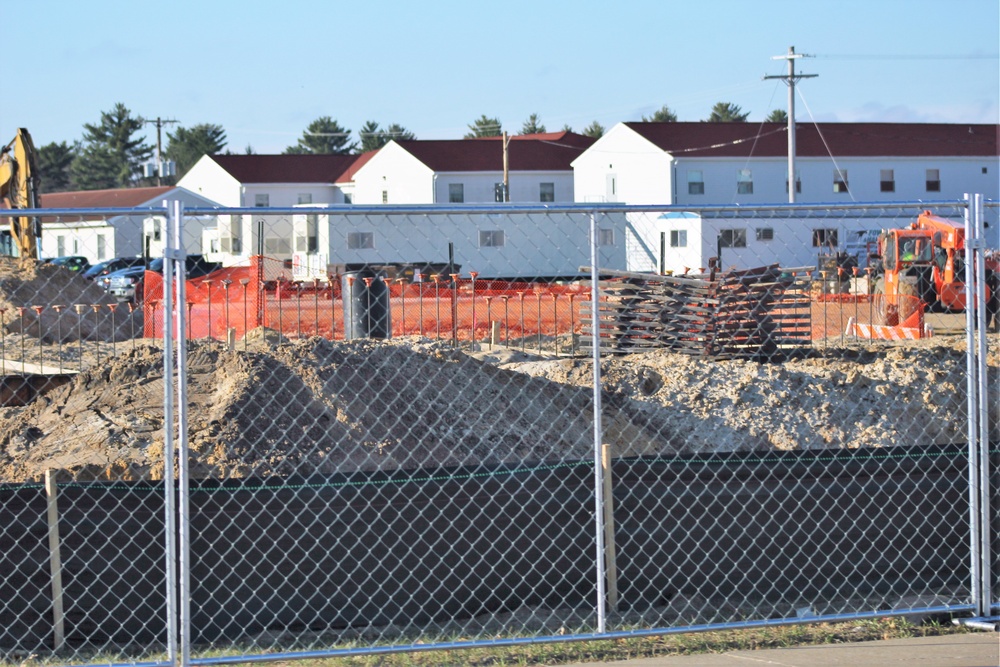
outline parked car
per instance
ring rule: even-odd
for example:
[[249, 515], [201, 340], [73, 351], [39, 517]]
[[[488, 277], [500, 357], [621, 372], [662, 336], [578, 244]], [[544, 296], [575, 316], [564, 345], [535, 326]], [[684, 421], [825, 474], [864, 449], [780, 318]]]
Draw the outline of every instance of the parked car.
[[[98, 283], [121, 302], [137, 300], [136, 296], [142, 283], [146, 269], [142, 264], [108, 274], [98, 279]], [[186, 260], [186, 278], [202, 277], [222, 267], [220, 263], [206, 261], [203, 255], [187, 255]], [[162, 257], [151, 260], [148, 270], [162, 273], [164, 259]]]
[[141, 257], [116, 257], [92, 266], [82, 273], [83, 277], [93, 280], [116, 271], [141, 265], [143, 265], [145, 260]]
[[86, 257], [80, 256], [62, 256], [44, 260], [46, 263], [50, 263], [54, 265], [61, 266], [75, 272], [83, 272], [90, 268], [90, 264]]

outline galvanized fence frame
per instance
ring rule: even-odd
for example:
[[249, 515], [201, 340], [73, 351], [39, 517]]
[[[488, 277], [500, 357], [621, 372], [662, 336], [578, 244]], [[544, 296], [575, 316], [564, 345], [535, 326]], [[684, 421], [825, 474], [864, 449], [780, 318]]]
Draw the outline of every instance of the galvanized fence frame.
[[[593, 537], [595, 548], [593, 566], [593, 631], [561, 634], [449, 641], [373, 644], [352, 648], [238, 653], [213, 657], [191, 657], [197, 649], [191, 611], [191, 518], [190, 453], [188, 439], [187, 340], [185, 282], [181, 237], [186, 215], [230, 213], [253, 215], [262, 213], [291, 215], [300, 209], [185, 209], [175, 201], [168, 208], [128, 210], [132, 213], [167, 215], [171, 225], [167, 236], [173, 240], [165, 252], [163, 312], [164, 378], [176, 377], [176, 385], [164, 382], [165, 459], [176, 461], [176, 480], [173, 465], [164, 465], [166, 612], [165, 660], [141, 663], [151, 665], [215, 664], [497, 646], [531, 643], [625, 638], [710, 630], [746, 628], [915, 614], [969, 614], [968, 625], [989, 624], [999, 607], [996, 508], [990, 503], [995, 493], [997, 466], [989, 438], [989, 415], [998, 398], [989, 395], [986, 359], [987, 345], [985, 308], [967, 309], [968, 472], [969, 603], [920, 606], [745, 620], [627, 628], [619, 621], [609, 624], [609, 563], [613, 569], [613, 534], [608, 544], [607, 482], [612, 469], [603, 446], [602, 403], [607, 390], [601, 376], [605, 361], [599, 345], [591, 346], [593, 418]], [[997, 215], [997, 202], [983, 202], [979, 195], [964, 200], [943, 202], [905, 202], [897, 204], [818, 205], [751, 207], [706, 207], [698, 212], [707, 216], [793, 215], [811, 211], [907, 210], [945, 205], [966, 210], [966, 250], [975, 260], [966, 263], [966, 282], [979, 303], [985, 303], [985, 267], [984, 218]], [[688, 208], [588, 204], [572, 206], [345, 207], [344, 213], [359, 215], [403, 212], [430, 215], [443, 212], [507, 213], [516, 210], [535, 213], [570, 212], [589, 216], [590, 282], [590, 315], [596, 321], [600, 305], [599, 216], [604, 213], [688, 212]], [[122, 214], [126, 209], [101, 210], [27, 211], [43, 215]], [[2, 212], [0, 221], [12, 213]]]

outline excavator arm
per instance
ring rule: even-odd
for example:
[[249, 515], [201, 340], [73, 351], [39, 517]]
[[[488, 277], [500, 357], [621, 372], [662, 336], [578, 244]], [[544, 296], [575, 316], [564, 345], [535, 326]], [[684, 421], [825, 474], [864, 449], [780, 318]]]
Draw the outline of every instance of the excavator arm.
[[[20, 128], [12, 141], [0, 150], [0, 195], [10, 209], [34, 209], [39, 207], [39, 178], [36, 163], [36, 153], [30, 135], [26, 129]], [[11, 217], [11, 232], [17, 246], [19, 255], [22, 261], [39, 259], [38, 247], [41, 234], [40, 223], [37, 218], [25, 216]]]

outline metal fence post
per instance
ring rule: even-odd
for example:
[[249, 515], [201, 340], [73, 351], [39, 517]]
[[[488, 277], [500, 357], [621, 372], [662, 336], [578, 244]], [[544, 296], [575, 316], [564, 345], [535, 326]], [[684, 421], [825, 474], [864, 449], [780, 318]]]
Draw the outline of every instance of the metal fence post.
[[989, 604], [983, 598], [982, 584], [983, 578], [981, 551], [983, 534], [983, 526], [980, 519], [981, 499], [979, 491], [979, 431], [978, 426], [979, 404], [978, 395], [980, 391], [977, 337], [981, 338], [982, 330], [978, 328], [977, 314], [980, 310], [978, 301], [977, 276], [976, 266], [979, 262], [979, 240], [977, 236], [977, 225], [970, 195], [965, 194], [967, 206], [964, 213], [965, 241], [966, 327], [967, 349], [966, 357], [967, 373], [967, 434], [970, 554], [971, 595], [975, 616], [983, 616], [983, 608]]
[[597, 211], [590, 213], [591, 293], [591, 299], [593, 340], [592, 345], [593, 375], [594, 478], [596, 559], [597, 632], [606, 633], [606, 602], [605, 579], [606, 573], [604, 531], [604, 489], [602, 457], [602, 448], [603, 442], [600, 349], [598, 324], [599, 292], [599, 239], [597, 223]]
[[187, 355], [185, 318], [186, 288], [186, 255], [183, 245], [183, 205], [175, 200], [173, 207], [174, 259], [176, 271], [175, 280], [177, 311], [176, 321], [177, 371], [177, 442], [179, 505], [178, 509], [179, 527], [178, 559], [179, 565], [180, 663], [182, 667], [189, 665], [192, 641], [190, 607], [190, 513], [189, 490], [189, 459], [187, 429], [188, 418]]
[[170, 288], [173, 281], [173, 263], [167, 259], [170, 244], [168, 232], [167, 248], [164, 253], [163, 336], [163, 353], [164, 365], [163, 374], [164, 396], [164, 447], [163, 458], [165, 547], [167, 652], [170, 663], [177, 666], [179, 657], [177, 624], [178, 616], [177, 564], [177, 499], [175, 491], [173, 426], [174, 418], [174, 388], [172, 380], [174, 369], [172, 339], [174, 315], [173, 308], [173, 293]]
[[981, 194], [975, 194], [973, 200], [973, 218], [977, 243], [975, 260], [976, 271], [975, 296], [978, 338], [978, 416], [979, 422], [978, 475], [980, 542], [979, 548], [980, 568], [980, 580], [979, 584], [981, 605], [978, 613], [984, 617], [991, 616], [991, 541], [989, 451], [990, 447], [989, 430], [989, 404], [987, 361], [987, 315], [988, 305], [986, 289], [984, 225], [983, 198]]

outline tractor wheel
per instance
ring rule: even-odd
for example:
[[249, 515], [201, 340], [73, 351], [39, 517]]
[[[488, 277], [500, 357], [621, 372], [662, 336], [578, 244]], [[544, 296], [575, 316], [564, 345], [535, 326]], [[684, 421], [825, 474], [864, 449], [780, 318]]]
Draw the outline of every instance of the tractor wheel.
[[884, 283], [882, 278], [877, 278], [874, 283], [872, 291], [874, 299], [874, 305], [873, 324], [878, 325], [894, 325], [898, 323], [898, 313], [895, 306], [890, 305], [886, 296]]
[[897, 302], [898, 324], [902, 323], [920, 308], [920, 300], [917, 285], [909, 282], [900, 282], [898, 289], [899, 296]]

